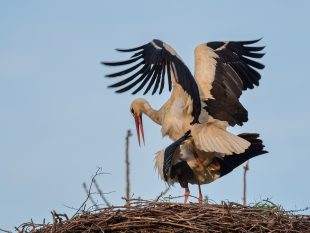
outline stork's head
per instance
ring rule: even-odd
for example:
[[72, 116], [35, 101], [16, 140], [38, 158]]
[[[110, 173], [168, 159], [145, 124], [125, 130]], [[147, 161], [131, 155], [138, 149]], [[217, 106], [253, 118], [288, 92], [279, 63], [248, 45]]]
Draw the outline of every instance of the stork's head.
[[137, 134], [139, 144], [140, 146], [140, 137], [142, 136], [143, 143], [145, 143], [143, 126], [142, 115], [145, 111], [145, 110], [149, 105], [147, 101], [141, 98], [138, 98], [133, 101], [130, 106], [130, 110], [135, 120], [135, 122]]

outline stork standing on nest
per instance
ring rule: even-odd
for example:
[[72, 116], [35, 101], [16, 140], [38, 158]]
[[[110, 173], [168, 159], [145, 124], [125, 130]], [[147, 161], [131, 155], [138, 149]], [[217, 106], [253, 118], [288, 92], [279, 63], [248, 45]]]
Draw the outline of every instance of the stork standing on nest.
[[113, 78], [130, 74], [123, 79], [108, 87], [117, 88], [116, 92], [121, 93], [135, 88], [132, 94], [136, 94], [145, 87], [143, 94], [148, 93], [152, 87], [152, 95], [157, 92], [161, 95], [166, 82], [172, 94], [164, 105], [158, 110], [154, 110], [146, 100], [138, 98], [131, 103], [131, 111], [135, 119], [139, 145], [141, 135], [144, 142], [144, 133], [142, 119], [143, 113], [160, 125], [163, 136], [168, 136], [175, 141], [182, 137], [187, 131], [191, 129], [191, 138], [184, 143], [187, 151], [195, 156], [198, 161], [212, 160], [218, 154], [225, 155], [242, 154], [250, 147], [251, 143], [244, 139], [227, 131], [228, 126], [241, 125], [248, 120], [248, 113], [239, 101], [242, 91], [258, 86], [261, 76], [256, 69], [263, 69], [264, 65], [249, 58], [261, 58], [265, 54], [259, 53], [264, 47], [251, 46], [260, 40], [223, 42], [211, 42], [198, 45], [195, 49], [195, 75], [193, 76], [188, 68], [174, 50], [167, 44], [159, 40], [154, 40], [144, 45], [130, 49], [116, 49], [121, 52], [134, 52], [130, 59], [118, 62], [101, 62], [109, 66], [116, 66], [133, 65], [128, 68], [105, 76]]
[[251, 145], [246, 149], [244, 153], [238, 154], [234, 154], [229, 156], [215, 153], [215, 156], [210, 159], [205, 158], [202, 162], [202, 164], [197, 164], [198, 162], [195, 158], [194, 154], [188, 151], [184, 145], [191, 137], [190, 131], [187, 131], [181, 138], [174, 142], [165, 149], [156, 153], [155, 162], [155, 167], [162, 179], [170, 185], [178, 182], [185, 191], [184, 194], [184, 203], [187, 203], [190, 192], [188, 184], [198, 184], [199, 192], [199, 203], [202, 203], [203, 199], [200, 185], [210, 183], [234, 170], [237, 167], [248, 160], [256, 156], [264, 154], [269, 152], [264, 150], [264, 145], [258, 134], [249, 133], [239, 134], [238, 136], [248, 141]]

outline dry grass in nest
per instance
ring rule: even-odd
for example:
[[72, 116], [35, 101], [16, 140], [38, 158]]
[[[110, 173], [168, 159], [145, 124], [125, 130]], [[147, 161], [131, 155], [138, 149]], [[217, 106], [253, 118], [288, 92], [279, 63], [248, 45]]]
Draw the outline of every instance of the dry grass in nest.
[[258, 205], [250, 207], [234, 203], [210, 204], [205, 204], [201, 205], [195, 204], [183, 204], [160, 202], [136, 201], [138, 202], [132, 202], [130, 206], [121, 206], [104, 208], [97, 211], [80, 214], [70, 219], [64, 219], [64, 217], [55, 213], [53, 216], [55, 223], [37, 225], [29, 223], [26, 225], [21, 225], [19, 229], [22, 232], [51, 233], [69, 233], [88, 232], [92, 233], [99, 232], [103, 233], [114, 232], [155, 232], [206, 232], [210, 233], [231, 232], [300, 232], [304, 233], [310, 232], [310, 215], [297, 215], [269, 205]]

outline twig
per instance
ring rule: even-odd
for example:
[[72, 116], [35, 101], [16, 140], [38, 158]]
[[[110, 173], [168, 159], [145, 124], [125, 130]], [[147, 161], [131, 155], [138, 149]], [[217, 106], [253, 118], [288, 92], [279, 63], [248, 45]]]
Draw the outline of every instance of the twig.
[[79, 209], [65, 204], [63, 204], [63, 206], [69, 209], [77, 211]]
[[105, 198], [104, 194], [100, 188], [95, 178], [94, 180], [94, 184], [100, 196], [104, 202], [108, 207], [111, 207], [112, 206], [109, 201]]
[[129, 153], [129, 139], [132, 134], [130, 130], [127, 130], [126, 140], [125, 149], [125, 156], [126, 174], [126, 182], [125, 197], [127, 201], [127, 204], [131, 204], [129, 203], [130, 195], [130, 170]]
[[89, 188], [87, 192], [87, 196], [83, 203], [81, 205], [77, 210], [75, 214], [74, 213], [73, 218], [81, 211], [84, 206], [84, 211], [85, 209], [85, 208], [87, 201], [88, 201], [91, 194], [92, 185], [93, 185], [95, 177], [101, 174], [104, 174], [100, 171], [103, 169], [99, 167], [96, 172], [92, 177], [91, 182]]
[[303, 212], [309, 210], [310, 210], [310, 207], [306, 207], [304, 208], [293, 210], [285, 211], [289, 213]]
[[[58, 220], [55, 222], [59, 223], [63, 222], [63, 218], [65, 218], [65, 220], [69, 220], [69, 219], [67, 215], [68, 214], [62, 213], [64, 214], [58, 213], [54, 210], [52, 211], [51, 212], [52, 216], [54, 220]], [[35, 225], [32, 220], [31, 219], [31, 223], [34, 225]]]
[[167, 188], [161, 192], [155, 199], [154, 201], [156, 202], [160, 200], [159, 199], [165, 195], [165, 193], [166, 195], [169, 190], [170, 190], [170, 186], [167, 186], [169, 187], [165, 187]]
[[243, 175], [243, 196], [242, 201], [243, 199], [243, 205], [246, 205], [247, 203], [247, 189], [246, 176], [249, 169], [249, 161], [247, 161], [245, 165], [243, 167], [244, 170]]
[[96, 210], [100, 209], [99, 208], [97, 204], [94, 200], [92, 196], [92, 192], [91, 194], [87, 188], [87, 186], [85, 182], [82, 184], [82, 185], [87, 196], [88, 194], [89, 196], [88, 195], [89, 199], [92, 203]]

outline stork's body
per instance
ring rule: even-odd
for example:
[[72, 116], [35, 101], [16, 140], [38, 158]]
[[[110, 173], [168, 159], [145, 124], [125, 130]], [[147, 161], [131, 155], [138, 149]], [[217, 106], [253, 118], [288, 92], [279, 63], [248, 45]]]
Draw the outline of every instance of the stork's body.
[[134, 100], [131, 106], [135, 114], [144, 114], [148, 116], [151, 120], [161, 126], [162, 136], [167, 136], [174, 141], [181, 137], [185, 132], [189, 130], [191, 126], [190, 124], [193, 120], [191, 114], [190, 115], [192, 105], [191, 100], [189, 97], [177, 83], [173, 87], [171, 95], [169, 99], [163, 104], [161, 108], [157, 110], [153, 109], [151, 105], [147, 101], [143, 99], [138, 99]]
[[197, 184], [199, 187], [199, 202], [202, 203], [202, 195], [200, 185], [210, 183], [227, 174], [246, 161], [256, 156], [268, 153], [264, 149], [263, 143], [258, 134], [253, 134], [247, 133], [238, 135], [250, 143], [250, 147], [243, 153], [230, 156], [224, 156], [214, 152], [214, 156], [208, 156], [200, 155], [201, 160], [197, 161], [194, 154], [187, 149], [187, 142], [191, 136], [189, 130], [186, 134], [163, 150], [157, 152], [155, 158], [155, 166], [161, 178], [169, 184], [179, 183], [181, 187], [185, 189], [185, 198], [184, 202], [186, 203], [190, 193], [188, 184]]

